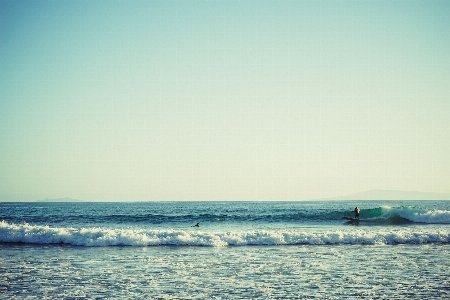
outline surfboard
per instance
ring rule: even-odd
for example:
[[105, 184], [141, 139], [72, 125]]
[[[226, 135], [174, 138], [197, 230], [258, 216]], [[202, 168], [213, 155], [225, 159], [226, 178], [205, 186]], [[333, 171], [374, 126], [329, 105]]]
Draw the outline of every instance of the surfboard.
[[343, 217], [343, 219], [345, 219], [349, 221], [355, 222], [359, 222], [361, 220], [359, 219], [348, 217]]

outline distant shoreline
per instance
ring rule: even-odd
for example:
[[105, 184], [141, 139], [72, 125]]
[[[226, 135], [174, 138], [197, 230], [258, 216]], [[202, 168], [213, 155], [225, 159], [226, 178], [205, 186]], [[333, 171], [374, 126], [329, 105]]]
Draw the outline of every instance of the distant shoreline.
[[197, 200], [186, 200], [180, 199], [166, 200], [127, 200], [121, 201], [95, 200], [93, 201], [76, 199], [68, 197], [62, 198], [49, 198], [36, 200], [22, 201], [0, 201], [1, 202], [20, 202], [43, 203], [80, 203], [103, 202], [109, 202], [113, 203], [120, 202], [128, 202], [132, 203], [137, 202], [267, 202], [312, 201], [394, 201], [400, 201], [417, 200], [421, 201], [434, 200], [450, 200], [450, 193], [442, 193], [411, 191], [385, 190], [377, 189], [344, 196], [340, 196], [311, 199], [240, 199], [214, 200], [216, 199], [205, 200], [201, 199]]
[[70, 198], [66, 197], [67, 198], [61, 198], [49, 199], [49, 198], [37, 200], [33, 202], [41, 202], [39, 203], [46, 202], [53, 202], [51, 203], [58, 202], [68, 202], [66, 203], [75, 202], [90, 202], [88, 201], [82, 200]]
[[385, 190], [377, 189], [364, 192], [357, 193], [349, 195], [329, 198], [319, 199], [322, 200], [384, 200], [400, 201], [415, 200], [450, 200], [450, 193], [442, 193], [411, 191]]

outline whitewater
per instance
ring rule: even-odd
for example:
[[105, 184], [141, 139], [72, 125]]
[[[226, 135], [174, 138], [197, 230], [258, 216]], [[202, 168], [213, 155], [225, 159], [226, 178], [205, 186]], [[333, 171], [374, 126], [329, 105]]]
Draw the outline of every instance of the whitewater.
[[272, 230], [218, 231], [211, 232], [199, 230], [194, 232], [189, 230], [143, 230], [91, 228], [53, 228], [49, 226], [34, 226], [27, 224], [9, 224], [3, 221], [0, 224], [0, 241], [6, 243], [51, 244], [64, 244], [80, 246], [210, 246], [214, 247], [229, 246], [272, 245], [328, 245], [351, 244], [415, 244], [438, 243], [450, 243], [450, 230], [440, 228], [429, 228], [419, 230], [415, 228], [374, 230], [368, 229], [336, 230], [332, 229], [324, 230]]
[[[392, 298], [401, 299], [441, 299], [450, 297], [450, 281], [447, 270], [450, 266], [450, 201], [377, 201], [255, 202], [158, 202], [102, 203], [0, 203], [0, 297], [11, 299], [105, 299], [110, 298], [133, 299], [293, 299], [307, 298], [328, 299], [357, 298], [382, 299]], [[353, 217], [352, 210], [356, 206], [361, 208], [360, 222], [348, 221], [342, 217]]]

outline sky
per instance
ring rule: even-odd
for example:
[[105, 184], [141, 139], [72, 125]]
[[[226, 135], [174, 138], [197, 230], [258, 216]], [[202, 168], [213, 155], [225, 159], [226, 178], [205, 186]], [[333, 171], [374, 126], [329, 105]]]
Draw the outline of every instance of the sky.
[[19, 1], [3, 0], [0, 5], [0, 201], [33, 201], [38, 199], [67, 197], [92, 201], [253, 200], [304, 200], [346, 195], [374, 189], [450, 193], [450, 1], [234, 1], [116, 1], [86, 0], [70, 1]]

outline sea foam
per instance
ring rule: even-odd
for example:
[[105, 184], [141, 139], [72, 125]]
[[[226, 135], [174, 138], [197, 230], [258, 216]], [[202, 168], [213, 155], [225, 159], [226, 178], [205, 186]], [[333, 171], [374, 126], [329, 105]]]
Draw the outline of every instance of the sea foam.
[[432, 228], [418, 229], [414, 227], [400, 228], [355, 229], [347, 230], [333, 229], [311, 230], [305, 231], [293, 229], [285, 230], [246, 230], [224, 231], [182, 230], [171, 229], [159, 230], [131, 229], [112, 229], [99, 227], [89, 228], [55, 227], [31, 225], [26, 223], [22, 224], [12, 224], [2, 221], [0, 225], [0, 243], [50, 244], [64, 244], [80, 246], [95, 246], [99, 247], [112, 246], [208, 246], [213, 247], [259, 245], [307, 245], [372, 244], [416, 244], [439, 243], [450, 243], [450, 230], [445, 228]]
[[426, 210], [418, 208], [410, 208], [408, 209], [397, 209], [397, 214], [402, 217], [406, 219], [410, 220], [416, 223], [441, 224], [450, 224], [450, 211], [440, 210]]
[[446, 210], [427, 209], [408, 206], [396, 207], [382, 206], [382, 207], [371, 209], [361, 211], [361, 218], [368, 222], [367, 224], [380, 225], [393, 225], [397, 224], [399, 225], [412, 223], [431, 224], [450, 224], [450, 211]]

